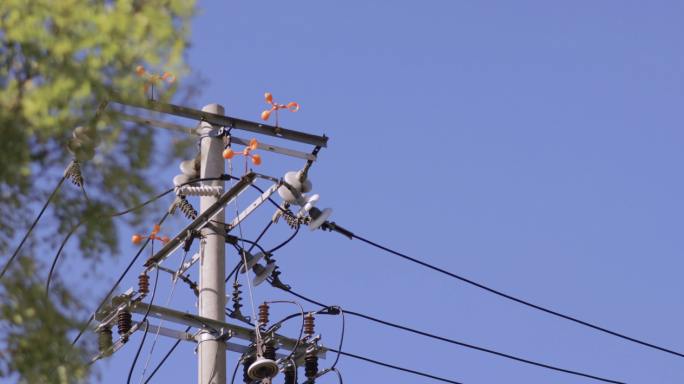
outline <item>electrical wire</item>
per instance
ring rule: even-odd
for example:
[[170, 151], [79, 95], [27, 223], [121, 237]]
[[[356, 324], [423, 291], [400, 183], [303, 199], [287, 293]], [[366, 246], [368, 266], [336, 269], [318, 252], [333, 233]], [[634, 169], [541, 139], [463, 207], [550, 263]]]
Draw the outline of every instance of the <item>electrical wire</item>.
[[[152, 378], [174, 350], [180, 344], [181, 340], [177, 340], [170, 350], [168, 352], [153, 371], [145, 382], [144, 384], [147, 384]], [[186, 332], [187, 332], [193, 327], [189, 326], [188, 326], [185, 331]]]
[[338, 369], [333, 369], [333, 370], [338, 376], [340, 384], [343, 384], [343, 382], [341, 374]]
[[291, 359], [299, 345], [300, 341], [302, 338], [305, 323], [304, 316], [304, 312], [302, 306], [298, 303], [294, 301], [288, 300], [278, 300], [274, 301], [268, 301], [264, 303], [289, 303], [297, 305], [300, 309], [301, 313], [302, 322], [299, 336], [289, 356], [288, 356], [284, 359]]
[[[154, 338], [152, 346], [150, 351], [144, 368], [141, 377], [139, 384], [144, 380], [144, 377], [151, 358], [162, 326], [165, 320], [161, 320]], [[173, 282], [172, 289], [171, 291], [165, 307], [168, 308], [177, 284], [178, 276], [176, 276]], [[181, 269], [185, 261], [188, 252], [184, 250], [181, 262], [179, 268], [179, 272]], [[157, 264], [157, 270], [159, 270], [159, 266]]]
[[367, 358], [345, 352], [337, 351], [333, 349], [329, 349], [330, 351], [342, 353], [340, 354], [351, 357], [373, 363], [379, 365], [398, 370], [411, 373], [418, 375], [445, 382], [455, 384], [463, 384], [463, 383], [450, 380], [431, 375], [417, 371], [412, 370], [392, 365]]
[[225, 281], [226, 284], [231, 277], [238, 269], [242, 264], [242, 261], [240, 261], [227, 277]]
[[284, 242], [276, 247], [269, 251], [267, 252], [270, 254], [281, 248], [287, 244], [298, 234], [300, 227], [301, 226], [298, 226], [295, 231], [293, 235]]
[[147, 310], [140, 324], [144, 322], [146, 323], [144, 334], [137, 352], [132, 363], [127, 380], [127, 384], [130, 384], [131, 377], [138, 358], [145, 341], [148, 332], [149, 324], [148, 316], [152, 306], [155, 296], [158, 283], [159, 272], [158, 263], [153, 263], [157, 266], [156, 270], [155, 281], [150, 300]]
[[[257, 238], [252, 244], [252, 245], [248, 251], [249, 252], [251, 252], [254, 247], [259, 245], [257, 244], [259, 241], [270, 227], [273, 223], [274, 222], [270, 220], [268, 224]], [[264, 249], [259, 246], [260, 250], [265, 253]]]
[[[619, 384], [625, 384], [625, 383], [582, 373], [552, 366], [524, 359], [498, 352], [475, 346], [420, 331], [381, 320], [352, 311], [346, 310], [346, 313], [385, 325], [442, 341], [492, 354], [525, 363], [553, 370], [566, 373], [589, 378], [605, 382]], [[332, 308], [298, 294], [290, 290], [288, 292], [304, 300], [323, 307]]]
[[43, 214], [51, 201], [64, 181], [65, 181], [68, 176], [64, 176], [59, 182], [54, 190], [41, 210], [39, 214], [31, 226], [22, 240], [20, 244], [10, 259], [5, 266], [0, 274], [0, 280], [4, 275], [9, 268], [11, 264], [14, 260], [27, 239]]
[[[249, 273], [249, 269], [245, 267], [246, 274], [247, 284], [249, 291], [250, 296], [250, 300], [253, 312], [254, 319], [256, 319], [256, 314], [251, 285]], [[241, 221], [237, 221], [240, 233], [240, 238], [242, 242], [242, 248], [244, 251], [244, 239], [241, 226]], [[255, 332], [257, 339], [261, 338], [260, 332], [257, 321], [255, 321]], [[237, 195], [234, 200], [236, 211], [237, 216], [238, 220], [239, 220], [239, 210], [237, 202]], [[240, 252], [242, 255], [244, 265], [247, 266], [246, 252]], [[231, 175], [230, 176], [232, 179], [232, 163], [229, 162]], [[237, 280], [237, 274], [236, 276], [236, 282]], [[233, 184], [232, 181], [231, 179], [231, 184]]]
[[240, 360], [238, 358], [238, 362], [237, 360], [236, 365], [233, 374], [232, 373], [231, 384], [235, 383], [234, 382], [234, 381], [238, 368], [240, 364]]
[[[92, 217], [79, 222], [75, 227], [73, 227], [67, 236], [62, 243], [54, 259], [50, 269], [46, 284], [46, 297], [49, 292], [49, 288], [52, 276], [57, 262], [65, 245], [68, 240], [77, 229], [83, 224], [90, 220]], [[129, 213], [146, 205], [160, 198], [173, 191], [173, 189], [170, 189], [165, 192], [137, 206], [127, 210], [113, 214], [109, 215], [104, 215], [104, 217], [115, 217], [123, 215]], [[102, 217], [98, 215], [93, 217], [97, 218]], [[145, 245], [148, 243], [146, 241]]]
[[583, 321], [545, 308], [514, 297], [503, 293], [475, 282], [426, 263], [379, 245], [356, 235], [352, 236], [366, 243], [408, 260], [439, 272], [495, 294], [510, 300], [565, 319], [618, 337], [627, 340], [668, 353], [682, 357], [684, 357], [684, 354], [680, 353], [661, 347], [632, 338], [609, 330]]
[[[134, 264], [145, 248], [151, 240], [150, 239], [146, 239], [141, 248], [136, 255], [131, 261], [127, 267], [105, 297], [86, 323], [82, 328], [79, 333], [72, 342], [69, 348], [62, 358], [62, 362], [66, 358], [76, 343], [94, 319], [94, 313], [99, 312], [102, 307], [107, 301], [111, 295], [118, 286]], [[159, 222], [160, 226], [168, 216], [168, 211], [162, 218]]]

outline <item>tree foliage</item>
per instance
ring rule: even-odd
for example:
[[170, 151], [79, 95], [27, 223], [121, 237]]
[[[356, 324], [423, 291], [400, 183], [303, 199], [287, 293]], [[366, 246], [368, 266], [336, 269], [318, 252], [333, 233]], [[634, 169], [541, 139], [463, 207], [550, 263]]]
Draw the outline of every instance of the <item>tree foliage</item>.
[[[101, 102], [112, 89], [143, 99], [143, 81], [134, 70], [140, 64], [155, 73], [174, 72], [177, 76], [187, 72], [183, 54], [189, 40], [189, 20], [194, 11], [194, 0], [3, 0], [0, 4], [0, 251], [6, 264], [19, 236], [23, 235], [36, 214], [33, 209], [46, 200], [71, 158], [64, 146], [76, 127], [88, 124]], [[14, 265], [0, 281], [0, 376], [18, 375], [21, 382], [70, 382], [88, 377], [87, 371], [81, 364], [89, 347], [74, 348], [71, 361], [62, 359], [74, 330], [78, 328], [78, 303], [62, 284], [56, 283], [50, 297], [52, 304], [44, 298], [45, 263], [52, 262], [38, 256], [36, 242], [27, 242]], [[90, 257], [106, 252], [116, 253], [116, 227], [108, 215], [138, 204], [156, 193], [144, 177], [154, 146], [151, 131], [143, 127], [129, 128], [99, 113], [95, 129], [105, 142], [92, 162], [81, 163], [91, 201], [86, 200], [79, 188], [65, 183], [51, 205], [51, 216], [57, 219], [54, 231], [62, 235], [67, 233], [80, 221], [90, 218], [75, 234], [83, 257]], [[164, 89], [163, 98], [170, 99], [177, 89], [175, 85]]]

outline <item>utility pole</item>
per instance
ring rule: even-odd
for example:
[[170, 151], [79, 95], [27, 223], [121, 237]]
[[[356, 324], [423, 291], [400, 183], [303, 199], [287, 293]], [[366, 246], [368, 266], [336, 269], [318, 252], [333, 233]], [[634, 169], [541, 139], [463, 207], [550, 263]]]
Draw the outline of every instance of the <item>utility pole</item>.
[[[202, 250], [200, 255], [199, 306], [199, 316], [225, 322], [225, 306], [226, 302], [225, 285], [225, 231], [210, 222], [201, 232], [202, 236]], [[225, 384], [227, 380], [226, 373], [226, 346], [223, 340], [217, 339], [220, 335], [204, 331], [200, 336], [198, 347], [198, 357], [199, 361], [198, 384]], [[219, 129], [219, 126], [203, 121], [201, 125], [201, 178], [217, 178], [225, 173], [225, 161], [222, 156], [223, 142], [220, 137], [212, 137], [208, 135], [211, 131]], [[200, 201], [200, 215], [217, 201], [217, 196], [201, 196]], [[221, 115], [225, 115], [225, 108], [217, 104], [211, 104], [204, 107], [201, 111]], [[202, 184], [225, 187], [225, 181], [203, 181]], [[214, 220], [225, 222], [225, 211], [221, 210]]]
[[[324, 358], [329, 349], [320, 344], [321, 335], [313, 337], [313, 324], [308, 324], [305, 338], [297, 339], [277, 334], [280, 323], [262, 331], [226, 322], [225, 249], [227, 234], [272, 196], [278, 193], [287, 203], [299, 206], [295, 214], [284, 205], [278, 212], [290, 226], [308, 225], [310, 230], [315, 230], [325, 223], [332, 210], [328, 208], [321, 210], [314, 206], [319, 198], [318, 194], [308, 197], [302, 194], [311, 190], [312, 185], [306, 176], [320, 149], [326, 147], [329, 138], [226, 116], [224, 108], [217, 104], [206, 105], [201, 111], [152, 100], [143, 103], [128, 100], [117, 92], [111, 92], [98, 110], [120, 119], [198, 136], [200, 140], [200, 168], [181, 166], [183, 174], [174, 178], [176, 198], [170, 209], [171, 215], [178, 206], [191, 222], [142, 265], [146, 268], [140, 276], [138, 286], [110, 299], [110, 303], [93, 315], [99, 323], [95, 328], [100, 338], [100, 353], [92, 362], [108, 357], [126, 345], [133, 333], [143, 330], [179, 340], [198, 343], [198, 384], [227, 384], [226, 351], [238, 352], [248, 380], [268, 383], [281, 371], [286, 373], [287, 382], [291, 382], [298, 367], [304, 366], [307, 379], [311, 381], [330, 370], [318, 372], [317, 358]], [[162, 307], [143, 301], [149, 292], [149, 273], [155, 270], [167, 272], [178, 278], [197, 262], [199, 266], [198, 315]], [[224, 180], [218, 180], [225, 172], [224, 142], [249, 147], [243, 152], [228, 151], [227, 159], [236, 154], [249, 156], [257, 166], [261, 163], [260, 157], [248, 154], [250, 150], [260, 150], [307, 160], [301, 172], [288, 172], [283, 179], [249, 171], [227, 191]], [[201, 122], [199, 129], [105, 109], [110, 102]], [[227, 224], [225, 209], [258, 180], [274, 183]], [[259, 284], [264, 281], [285, 289], [275, 270], [275, 259], [262, 255], [246, 262], [247, 269], [253, 268]], [[313, 152], [308, 153], [229, 135], [232, 130], [239, 130], [315, 146]], [[199, 232], [201, 252], [182, 264], [177, 271], [160, 265], [182, 247], [186, 253]], [[180, 331], [132, 319], [132, 314], [143, 315], [145, 319], [154, 318], [197, 329], [197, 332]], [[185, 196], [200, 196], [200, 212], [198, 216]], [[112, 329], [117, 326], [120, 337], [116, 342], [112, 337]], [[241, 291], [235, 289], [233, 301], [239, 303]], [[201, 186], [192, 185], [198, 179], [218, 179], [201, 181]], [[258, 263], [261, 256], [266, 258], [266, 266]], [[136, 235], [133, 240], [137, 245], [143, 237]], [[259, 320], [264, 326], [269, 320]], [[244, 344], [232, 342], [240, 339]]]

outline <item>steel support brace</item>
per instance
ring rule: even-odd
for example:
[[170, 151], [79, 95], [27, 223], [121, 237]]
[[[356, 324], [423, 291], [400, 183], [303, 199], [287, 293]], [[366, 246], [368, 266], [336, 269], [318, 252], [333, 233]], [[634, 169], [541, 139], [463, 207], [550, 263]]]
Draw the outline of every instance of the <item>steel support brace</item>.
[[282, 183], [279, 181], [268, 189], [247, 208], [241, 213], [230, 223], [225, 225], [225, 230], [227, 234], [233, 229], [241, 222], [250, 214], [278, 190]]
[[183, 245], [183, 241], [187, 236], [188, 231], [198, 231], [204, 227], [227, 205], [233, 202], [233, 200], [241, 194], [256, 181], [257, 175], [253, 172], [249, 172], [229, 190], [225, 193], [210, 207], [200, 215], [177, 235], [165, 246], [144, 264], [148, 269], [149, 272], [154, 270], [153, 264], [162, 262]]

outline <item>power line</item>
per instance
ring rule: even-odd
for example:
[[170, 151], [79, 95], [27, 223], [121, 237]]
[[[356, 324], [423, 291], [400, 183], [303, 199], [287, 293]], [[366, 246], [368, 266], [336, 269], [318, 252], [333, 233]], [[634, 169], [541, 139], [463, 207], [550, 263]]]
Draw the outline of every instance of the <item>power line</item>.
[[[92, 217], [80, 221], [75, 227], [73, 227], [62, 243], [54, 259], [50, 269], [46, 284], [46, 297], [49, 292], [49, 288], [52, 276], [57, 262], [65, 245], [68, 240], [78, 228], [83, 224], [89, 221]], [[104, 215], [104, 217], [109, 217], [111, 218], [123, 215], [129, 213], [146, 205], [160, 198], [173, 191], [175, 189], [169, 189], [163, 193], [139, 205], [124, 211], [109, 215]], [[99, 218], [101, 216], [96, 215], [95, 218]], [[146, 241], [145, 245], [148, 243]], [[166, 215], [163, 217], [166, 218]]]
[[[625, 384], [624, 382], [620, 382], [582, 373], [564, 369], [520, 358], [491, 350], [471, 345], [431, 334], [413, 329], [388, 322], [355, 312], [349, 310], [345, 310], [345, 313], [370, 320], [381, 324], [400, 329], [418, 334], [435, 339], [458, 345], [488, 353], [525, 363], [553, 370], [589, 378], [610, 383], [621, 384]], [[307, 298], [290, 290], [288, 292], [304, 300], [323, 307], [329, 307]]]
[[158, 283], [159, 271], [159, 265], [155, 263], [156, 265], [156, 274], [155, 281], [151, 296], [149, 305], [147, 310], [140, 324], [146, 323], [144, 333], [139, 347], [132, 363], [129, 373], [128, 377], [127, 384], [130, 384], [131, 377], [138, 358], [145, 341], [148, 332], [149, 324], [148, 316], [151, 309], [153, 301], [155, 296]]
[[463, 383], [450, 380], [431, 375], [417, 371], [412, 370], [392, 365], [367, 358], [356, 355], [350, 353], [338, 351], [333, 349], [328, 349], [333, 352], [337, 352], [343, 355], [351, 357], [373, 363], [379, 365], [398, 370], [411, 373], [444, 382], [456, 384], [463, 384]]
[[35, 226], [36, 226], [39, 220], [42, 216], [44, 212], [62, 184], [66, 179], [69, 175], [65, 175], [60, 181], [41, 210], [39, 214], [31, 226], [22, 240], [20, 244], [10, 259], [5, 266], [0, 274], [0, 278], [2, 278], [19, 252]]
[[[147, 384], [152, 378], [158, 370], [164, 363], [170, 355], [180, 343], [181, 341], [179, 338], [174, 344], [154, 370], [152, 372], [144, 384]], [[186, 332], [187, 332], [193, 327], [189, 326], [188, 326], [185, 331]]]
[[678, 356], [684, 357], [683, 354], [648, 343], [623, 335], [595, 325], [583, 321], [545, 308], [514, 297], [485, 286], [426, 263], [410, 257], [377, 244], [353, 234], [353, 237], [381, 249], [421, 265], [465, 282], [500, 296], [516, 302], [536, 309], [577, 323], [636, 343]]
[[[152, 239], [146, 239], [141, 248], [136, 255], [131, 261], [127, 267], [113, 286], [104, 298], [98, 307], [94, 312], [97, 313], [107, 301], [110, 296], [116, 289], [127, 274], [143, 251], [151, 240]], [[94, 314], [92, 314], [86, 323], [72, 342], [68, 350], [61, 359], [63, 360], [68, 355], [73, 347], [77, 342], [88, 327], [94, 318]], [[159, 222], [160, 226], [164, 221], [168, 217], [169, 213], [167, 212], [162, 218]]]

